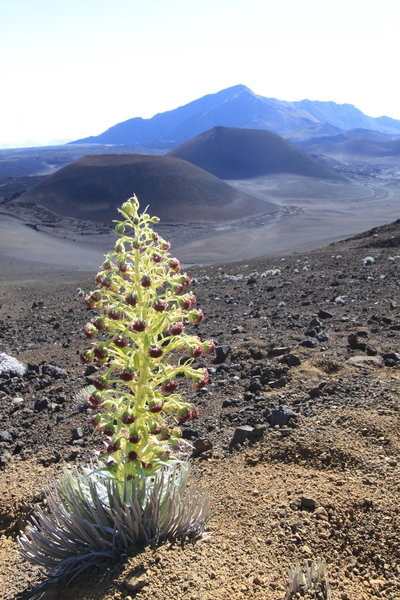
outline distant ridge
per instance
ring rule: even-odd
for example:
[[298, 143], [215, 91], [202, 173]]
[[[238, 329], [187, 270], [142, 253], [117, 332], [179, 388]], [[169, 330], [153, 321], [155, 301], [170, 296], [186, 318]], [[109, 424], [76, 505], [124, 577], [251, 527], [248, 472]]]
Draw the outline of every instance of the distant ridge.
[[400, 135], [400, 121], [387, 117], [371, 118], [352, 105], [308, 100], [289, 102], [257, 95], [244, 85], [236, 85], [198, 99], [172, 110], [157, 114], [149, 119], [136, 117], [114, 125], [101, 134], [77, 140], [73, 143], [112, 144], [120, 145], [133, 144], [164, 144], [177, 145], [215, 126], [221, 126], [268, 130], [283, 136], [295, 135], [298, 130], [314, 129], [320, 126], [329, 126], [341, 130], [360, 128]]
[[278, 135], [264, 130], [246, 129], [218, 126], [207, 131], [186, 142], [168, 153], [171, 156], [179, 157], [196, 165], [222, 179], [243, 179], [278, 173], [291, 173], [299, 175], [328, 179], [344, 179], [331, 169], [315, 160]]
[[371, 158], [394, 157], [400, 156], [400, 139], [391, 139], [391, 136], [370, 130], [357, 129], [353, 130], [349, 130], [333, 136], [324, 136], [317, 138], [312, 138], [299, 142], [299, 146], [307, 150], [322, 152], [330, 156], [345, 156], [355, 158], [362, 158], [367, 159]]
[[60, 215], [99, 222], [109, 222], [118, 216], [117, 209], [123, 201], [135, 193], [143, 207], [150, 204], [150, 212], [159, 217], [165, 223], [216, 222], [229, 222], [256, 214], [266, 213], [276, 209], [274, 204], [260, 200], [233, 187], [209, 173], [181, 159], [167, 156], [125, 155], [98, 155], [85, 157], [61, 169], [38, 184], [19, 197], [17, 201], [32, 203], [43, 206], [55, 213]]

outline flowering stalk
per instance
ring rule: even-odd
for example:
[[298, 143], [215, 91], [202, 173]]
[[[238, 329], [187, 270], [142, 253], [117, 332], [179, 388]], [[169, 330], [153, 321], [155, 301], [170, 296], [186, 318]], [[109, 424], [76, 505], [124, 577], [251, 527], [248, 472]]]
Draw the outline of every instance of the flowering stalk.
[[104, 435], [105, 443], [101, 456], [106, 469], [118, 480], [131, 479], [141, 475], [152, 475], [165, 463], [176, 458], [181, 445], [181, 431], [178, 424], [196, 418], [199, 410], [191, 403], [184, 401], [178, 391], [178, 377], [183, 376], [192, 381], [196, 389], [206, 386], [208, 379], [207, 369], [195, 369], [192, 364], [201, 354], [211, 354], [215, 347], [213, 341], [201, 341], [199, 337], [185, 333], [186, 323], [199, 324], [204, 316], [202, 311], [193, 308], [197, 298], [187, 290], [191, 280], [186, 273], [181, 273], [179, 259], [171, 258], [168, 252], [170, 244], [153, 231], [151, 225], [159, 222], [159, 218], [138, 213], [139, 203], [135, 196], [124, 203], [119, 211], [124, 219], [116, 222], [115, 231], [119, 237], [112, 252], [108, 253], [96, 278], [99, 288], [85, 296], [87, 307], [99, 313], [84, 328], [85, 335], [93, 341], [91, 348], [82, 351], [81, 358], [85, 364], [96, 363], [100, 368], [93, 380], [95, 388], [88, 401], [89, 407], [98, 411], [92, 419], [98, 430]]

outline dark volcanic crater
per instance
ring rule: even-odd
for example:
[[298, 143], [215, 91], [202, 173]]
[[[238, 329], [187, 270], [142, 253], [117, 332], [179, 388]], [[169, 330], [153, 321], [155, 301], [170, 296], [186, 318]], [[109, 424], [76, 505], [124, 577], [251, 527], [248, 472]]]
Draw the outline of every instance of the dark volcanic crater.
[[344, 181], [343, 177], [320, 161], [316, 160], [278, 135], [269, 131], [257, 129], [247, 129], [218, 126], [202, 133], [169, 152], [169, 156], [179, 157], [190, 162], [223, 179], [245, 179], [280, 173], [290, 173], [298, 175], [340, 181]]
[[150, 206], [151, 214], [156, 214], [165, 223], [222, 222], [230, 222], [261, 213], [269, 213], [277, 207], [270, 202], [261, 200], [231, 186], [207, 172], [181, 159], [167, 156], [123, 155], [97, 155], [83, 158], [61, 169], [21, 195], [17, 201], [42, 206], [59, 215], [97, 222], [109, 222], [116, 217], [116, 212], [122, 200], [136, 194], [140, 200], [145, 197], [146, 205]]

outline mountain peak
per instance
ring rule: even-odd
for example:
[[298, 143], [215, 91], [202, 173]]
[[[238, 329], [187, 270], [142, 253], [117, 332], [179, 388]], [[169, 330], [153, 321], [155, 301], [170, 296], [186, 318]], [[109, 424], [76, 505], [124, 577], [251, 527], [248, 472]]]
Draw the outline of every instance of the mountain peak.
[[333, 102], [312, 101], [307, 99], [296, 102], [288, 102], [257, 95], [245, 85], [238, 84], [205, 96], [169, 111], [157, 114], [149, 119], [133, 118], [115, 125], [98, 136], [78, 140], [72, 143], [97, 143], [119, 145], [152, 145], [157, 144], [161, 147], [173, 147], [215, 126], [224, 126], [240, 128], [268, 130], [280, 135], [287, 136], [312, 127], [329, 125], [341, 130], [360, 128], [380, 131], [384, 133], [400, 134], [400, 121], [376, 119], [367, 116], [354, 106], [347, 104], [337, 104]]
[[244, 92], [249, 93], [252, 95], [256, 95], [248, 87], [242, 84], [238, 84], [224, 89], [223, 92], [227, 92], [230, 91], [234, 93], [239, 92]]

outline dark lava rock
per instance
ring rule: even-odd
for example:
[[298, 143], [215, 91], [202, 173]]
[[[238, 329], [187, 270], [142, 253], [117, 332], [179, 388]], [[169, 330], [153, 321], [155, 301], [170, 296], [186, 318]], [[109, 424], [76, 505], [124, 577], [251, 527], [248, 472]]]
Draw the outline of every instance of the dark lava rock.
[[358, 341], [358, 339], [357, 334], [356, 334], [353, 333], [348, 335], [348, 345], [353, 349], [357, 349]]
[[209, 439], [205, 439], [201, 438], [203, 439], [197, 439], [193, 444], [192, 458], [196, 458], [205, 453], [211, 451], [213, 447], [212, 443]]
[[378, 351], [374, 348], [367, 344], [365, 350], [368, 356], [373, 356], [377, 355]]
[[277, 380], [269, 382], [269, 386], [273, 389], [278, 389], [282, 388], [286, 386], [289, 380], [287, 378], [283, 377]]
[[367, 346], [365, 342], [360, 342], [357, 334], [351, 333], [353, 334], [349, 334], [348, 339], [348, 344], [351, 349], [365, 351]]
[[316, 507], [317, 502], [313, 499], [308, 497], [302, 496], [300, 500], [300, 510], [314, 511]]
[[314, 348], [316, 345], [317, 347], [318, 341], [314, 338], [311, 338], [303, 340], [300, 343], [301, 346], [308, 348]]
[[44, 302], [42, 301], [36, 301], [32, 303], [31, 308], [31, 309], [42, 308], [44, 307]]
[[257, 377], [253, 377], [255, 378], [252, 378], [249, 384], [248, 389], [252, 393], [260, 391], [262, 389], [262, 385], [259, 378]]
[[253, 426], [245, 425], [236, 428], [230, 443], [230, 449], [237, 445], [242, 445], [246, 440], [251, 439], [255, 430]]
[[319, 328], [308, 328], [304, 333], [306, 336], [311, 337], [317, 337], [318, 332]]
[[313, 398], [318, 398], [321, 394], [321, 388], [320, 386], [316, 386], [312, 388], [308, 391], [310, 398], [315, 399]]
[[247, 283], [248, 285], [252, 285], [256, 283], [259, 277], [259, 273], [257, 272], [253, 272], [255, 273], [250, 273], [247, 279]]
[[232, 400], [230, 399], [224, 399], [222, 403], [222, 408], [225, 408], [233, 406]]
[[314, 317], [310, 322], [309, 325], [309, 327], [321, 327], [322, 325], [321, 321], [318, 319]]
[[260, 348], [256, 348], [250, 347], [249, 350], [251, 357], [255, 360], [260, 360], [264, 358], [264, 353]]
[[84, 437], [82, 436], [84, 435], [82, 429], [79, 427], [77, 427], [72, 430], [72, 439], [75, 440], [79, 440]]
[[224, 363], [227, 358], [230, 351], [230, 346], [226, 345], [220, 345], [222, 346], [217, 346], [215, 349], [215, 358], [213, 361], [214, 364]]
[[245, 329], [243, 326], [239, 325], [240, 326], [235, 326], [231, 329], [231, 333], [234, 334], [242, 333], [246, 330]]
[[323, 330], [316, 335], [316, 339], [320, 342], [324, 342], [328, 340], [329, 338], [329, 334]]
[[320, 309], [317, 316], [318, 316], [319, 319], [329, 319], [334, 317], [335, 316], [331, 313], [322, 309]]
[[358, 330], [356, 335], [359, 337], [366, 338], [368, 338], [368, 331], [364, 330]]
[[88, 377], [92, 375], [97, 372], [97, 367], [96, 367], [93, 365], [88, 365], [86, 368], [84, 373], [85, 377]]
[[189, 439], [198, 438], [199, 436], [199, 431], [191, 428], [189, 427], [184, 427], [182, 433], [182, 438], [185, 439]]
[[34, 406], [34, 410], [39, 411], [41, 411], [47, 409], [49, 405], [49, 399], [46, 397], [41, 397], [43, 398], [38, 398], [35, 402]]
[[388, 352], [390, 353], [386, 353], [382, 354], [382, 358], [384, 362], [385, 366], [393, 366], [397, 365], [400, 361], [400, 354], [393, 352]]
[[67, 372], [63, 369], [55, 365], [47, 364], [42, 367], [42, 371], [43, 375], [46, 375], [53, 378], [54, 379], [59, 379], [63, 377], [67, 376]]
[[292, 367], [297, 366], [301, 364], [301, 362], [300, 358], [292, 354], [287, 354], [281, 358], [279, 362], [285, 363], [287, 366]]
[[280, 407], [272, 409], [267, 416], [267, 420], [271, 428], [273, 428], [277, 426], [281, 428], [286, 426], [294, 421], [298, 419], [297, 413], [288, 408], [284, 406], [280, 406]]

